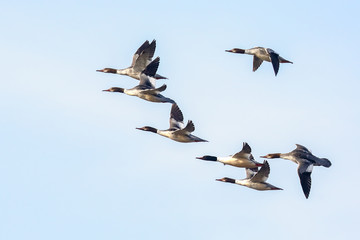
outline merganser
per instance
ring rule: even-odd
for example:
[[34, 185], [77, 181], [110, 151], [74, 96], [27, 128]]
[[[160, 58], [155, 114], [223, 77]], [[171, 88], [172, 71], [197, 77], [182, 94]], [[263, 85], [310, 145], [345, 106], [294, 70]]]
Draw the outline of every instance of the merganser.
[[145, 100], [153, 102], [171, 103], [175, 103], [175, 101], [160, 94], [160, 93], [166, 89], [166, 85], [164, 83], [160, 88], [155, 88], [155, 80], [153, 77], [156, 73], [157, 69], [159, 65], [160, 58], [158, 57], [152, 61], [142, 72], [140, 76], [140, 83], [136, 87], [129, 89], [114, 87], [108, 89], [103, 91], [124, 93], [131, 96], [136, 96]]
[[264, 165], [256, 161], [251, 153], [251, 149], [249, 145], [245, 142], [244, 141], [243, 146], [243, 147], [241, 151], [231, 156], [231, 155], [227, 157], [219, 157], [206, 155], [202, 157], [195, 157], [198, 159], [210, 161], [217, 161], [222, 163], [225, 165], [229, 165], [237, 167], [246, 168], [253, 168]]
[[[138, 49], [133, 56], [133, 60], [131, 66], [127, 68], [123, 69], [105, 68], [101, 70], [95, 70], [99, 72], [118, 74], [122, 75], [126, 75], [138, 80], [142, 80], [140, 78], [142, 72], [146, 67], [146, 66], [150, 64], [154, 55], [155, 50], [156, 46], [156, 42], [154, 39], [150, 44], [148, 40], [146, 40]], [[154, 77], [156, 79], [167, 79], [167, 78], [157, 74], [155, 74]]]
[[195, 129], [193, 122], [190, 119], [185, 127], [184, 126], [183, 119], [183, 115], [181, 111], [176, 103], [175, 102], [172, 106], [170, 116], [170, 128], [166, 130], [159, 130], [155, 128], [147, 126], [140, 128], [136, 128], [136, 129], [145, 131], [149, 131], [171, 139], [175, 141], [186, 143], [191, 142], [208, 142], [208, 141], [200, 138], [191, 134]]
[[312, 172], [313, 166], [319, 166], [330, 167], [331, 163], [328, 159], [324, 158], [319, 158], [315, 156], [305, 147], [299, 144], [296, 144], [296, 149], [288, 153], [278, 153], [268, 154], [265, 156], [261, 156], [262, 158], [266, 158], [270, 159], [275, 158], [280, 158], [289, 160], [295, 162], [298, 166], [298, 173], [300, 180], [301, 185], [306, 198], [308, 198], [310, 192], [311, 184], [311, 176], [310, 176]]
[[224, 51], [228, 52], [253, 55], [254, 56], [253, 61], [253, 70], [254, 72], [259, 68], [263, 61], [267, 61], [272, 63], [275, 74], [275, 76], [277, 75], [279, 68], [279, 63], [289, 63], [293, 64], [294, 63], [290, 61], [283, 58], [277, 53], [273, 50], [269, 48], [257, 47], [253, 47], [255, 48], [248, 49], [244, 49], [234, 48], [230, 50], [226, 50]]
[[262, 167], [261, 167], [259, 171], [258, 172], [258, 168], [246, 168], [246, 172], [247, 176], [245, 179], [238, 180], [240, 179], [234, 179], [225, 177], [220, 179], [215, 180], [225, 182], [237, 184], [250, 188], [258, 190], [284, 190], [282, 189], [274, 186], [266, 182], [268, 178], [270, 172], [270, 168], [268, 162], [265, 160]]

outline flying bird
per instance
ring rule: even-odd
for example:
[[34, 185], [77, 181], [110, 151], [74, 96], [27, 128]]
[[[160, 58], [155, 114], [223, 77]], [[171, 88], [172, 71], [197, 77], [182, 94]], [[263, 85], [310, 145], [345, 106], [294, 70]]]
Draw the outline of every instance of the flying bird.
[[245, 142], [244, 141], [242, 150], [236, 154], [225, 157], [219, 157], [206, 155], [202, 157], [197, 157], [197, 159], [205, 160], [210, 161], [215, 161], [223, 163], [225, 165], [229, 165], [237, 167], [246, 168], [253, 168], [264, 165], [256, 161], [251, 153], [251, 149], [249, 145]]
[[205, 140], [191, 134], [195, 129], [193, 122], [190, 119], [185, 127], [183, 121], [183, 115], [180, 109], [177, 104], [173, 103], [170, 114], [170, 128], [166, 130], [161, 130], [148, 126], [147, 126], [140, 128], [136, 128], [136, 129], [145, 131], [149, 131], [160, 135], [171, 139], [175, 141], [186, 143], [191, 142], [207, 142], [207, 140]]
[[[138, 49], [133, 56], [133, 58], [131, 66], [127, 68], [123, 69], [105, 68], [101, 70], [95, 70], [99, 72], [118, 74], [122, 75], [126, 75], [138, 80], [141, 80], [141, 75], [142, 73], [148, 65], [152, 62], [152, 58], [153, 58], [156, 46], [156, 42], [154, 39], [150, 44], [148, 40], [146, 40]], [[167, 78], [157, 74], [156, 75], [155, 73], [154, 78], [159, 79], [167, 79]]]
[[257, 190], [263, 191], [264, 190], [281, 190], [283, 189], [274, 186], [266, 182], [268, 178], [270, 172], [270, 168], [268, 162], [265, 160], [262, 167], [261, 167], [259, 171], [258, 172], [258, 168], [246, 168], [246, 172], [247, 176], [245, 179], [234, 179], [226, 177], [219, 179], [215, 179], [218, 181], [226, 182], [240, 185]]
[[289, 63], [293, 64], [294, 63], [290, 61], [283, 58], [277, 53], [273, 50], [269, 48], [257, 47], [253, 47], [255, 48], [248, 49], [244, 49], [234, 48], [230, 50], [226, 50], [224, 51], [228, 52], [253, 55], [253, 70], [254, 72], [259, 68], [263, 61], [267, 61], [272, 63], [274, 71], [276, 76], [278, 72], [280, 63]]
[[140, 84], [135, 87], [130, 89], [126, 89], [117, 87], [113, 87], [103, 91], [124, 93], [131, 96], [136, 96], [142, 99], [153, 102], [170, 103], [175, 103], [175, 101], [160, 94], [163, 91], [167, 88], [165, 84], [158, 88], [155, 88], [155, 80], [153, 77], [156, 73], [157, 69], [159, 65], [160, 58], [158, 57], [152, 61], [142, 72], [140, 76]]
[[328, 159], [324, 158], [319, 158], [315, 156], [305, 147], [299, 144], [296, 144], [296, 149], [288, 153], [275, 153], [269, 154], [260, 157], [270, 159], [275, 158], [280, 158], [289, 160], [294, 162], [299, 165], [297, 169], [304, 195], [308, 199], [311, 187], [311, 175], [313, 166], [319, 166], [330, 167], [331, 163]]

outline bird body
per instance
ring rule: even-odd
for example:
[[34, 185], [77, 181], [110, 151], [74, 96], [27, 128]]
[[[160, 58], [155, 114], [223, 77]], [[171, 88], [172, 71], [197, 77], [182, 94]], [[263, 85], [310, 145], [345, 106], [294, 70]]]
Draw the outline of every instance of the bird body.
[[294, 63], [290, 61], [285, 59], [273, 50], [269, 48], [259, 47], [253, 47], [255, 48], [248, 49], [244, 49], [234, 48], [230, 50], [225, 50], [228, 52], [244, 54], [253, 55], [253, 70], [254, 72], [259, 68], [263, 61], [271, 62], [276, 76], [278, 72], [280, 63], [292, 63], [290, 64]]
[[299, 165], [297, 169], [303, 191], [306, 198], [308, 198], [310, 192], [311, 186], [311, 174], [314, 166], [319, 166], [330, 167], [331, 163], [328, 159], [324, 158], [319, 158], [315, 156], [305, 147], [299, 144], [296, 144], [296, 149], [288, 153], [276, 153], [268, 154], [261, 157], [270, 159], [275, 158], [280, 158], [284, 159], [289, 160]]
[[225, 157], [219, 157], [206, 155], [202, 157], [197, 157], [197, 159], [205, 160], [210, 161], [217, 161], [222, 163], [225, 165], [229, 165], [237, 167], [246, 168], [253, 168], [264, 165], [256, 161], [251, 153], [251, 149], [249, 145], [245, 142], [244, 141], [243, 146], [243, 147], [241, 151], [233, 155]]
[[196, 136], [191, 134], [195, 129], [193, 122], [190, 119], [185, 127], [184, 128], [183, 119], [183, 115], [180, 109], [176, 103], [173, 103], [170, 114], [170, 128], [166, 130], [160, 130], [152, 127], [146, 126], [141, 128], [137, 128], [138, 130], [149, 131], [160, 135], [171, 139], [178, 142], [188, 143], [189, 142], [207, 142], [207, 140], [202, 139]]
[[268, 162], [264, 161], [263, 165], [258, 172], [258, 168], [248, 168], [246, 169], [247, 177], [244, 179], [234, 179], [225, 177], [225, 178], [215, 180], [220, 181], [232, 183], [248, 187], [253, 189], [262, 191], [267, 190], [282, 190], [282, 189], [268, 183], [266, 181], [268, 178], [270, 172], [270, 168]]

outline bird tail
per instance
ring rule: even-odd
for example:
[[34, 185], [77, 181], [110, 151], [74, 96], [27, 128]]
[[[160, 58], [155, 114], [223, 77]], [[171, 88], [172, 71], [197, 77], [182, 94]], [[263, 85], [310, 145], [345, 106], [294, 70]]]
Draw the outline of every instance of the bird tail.
[[331, 163], [328, 159], [324, 158], [320, 158], [319, 160], [319, 164], [322, 166], [329, 168], [332, 164]]
[[155, 76], [155, 79], [169, 79], [166, 77], [162, 76], [158, 74], [155, 74], [154, 78]]

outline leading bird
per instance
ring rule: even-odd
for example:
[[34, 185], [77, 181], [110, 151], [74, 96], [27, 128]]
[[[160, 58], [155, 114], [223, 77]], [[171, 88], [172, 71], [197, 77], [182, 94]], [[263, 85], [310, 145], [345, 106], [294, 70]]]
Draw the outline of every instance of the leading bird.
[[278, 72], [280, 63], [289, 63], [293, 64], [294, 63], [290, 61], [283, 58], [277, 53], [273, 50], [269, 48], [259, 47], [253, 47], [255, 48], [248, 49], [244, 49], [234, 48], [230, 50], [226, 50], [224, 51], [229, 52], [243, 54], [253, 55], [253, 70], [254, 72], [259, 68], [263, 61], [267, 61], [272, 63], [274, 71], [276, 76]]
[[[106, 68], [99, 70], [95, 70], [99, 72], [118, 74], [122, 75], [126, 75], [138, 80], [141, 80], [141, 74], [145, 69], [152, 61], [152, 58], [154, 55], [155, 50], [156, 46], [156, 42], [154, 39], [150, 44], [148, 40], [146, 40], [138, 49], [133, 56], [133, 59], [130, 67], [123, 69]], [[158, 74], [154, 74], [154, 78], [159, 79], [166, 79], [166, 77], [164, 77]]]

